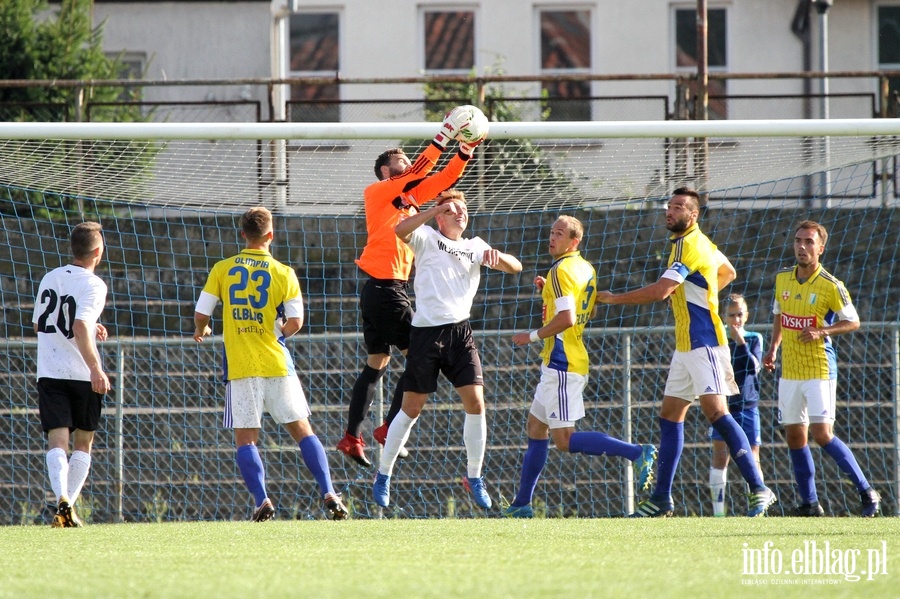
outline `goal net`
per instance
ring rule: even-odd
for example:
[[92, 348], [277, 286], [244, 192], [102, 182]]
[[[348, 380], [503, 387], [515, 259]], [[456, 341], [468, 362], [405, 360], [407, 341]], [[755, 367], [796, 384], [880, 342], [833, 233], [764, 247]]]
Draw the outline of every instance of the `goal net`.
[[[212, 264], [242, 247], [235, 217], [251, 206], [264, 205], [276, 212], [274, 256], [297, 270], [305, 297], [308, 319], [291, 348], [313, 411], [312, 425], [328, 450], [333, 479], [357, 518], [383, 515], [371, 499], [372, 473], [333, 450], [343, 433], [350, 390], [365, 359], [357, 297], [363, 278], [354, 263], [366, 241], [361, 190], [374, 180], [373, 159], [386, 148], [401, 146], [414, 156], [436, 133], [436, 123], [258, 124], [158, 124], [2, 123], [0, 127], [0, 300], [4, 309], [0, 321], [0, 427], [0, 524], [46, 522], [45, 438], [40, 429], [34, 380], [36, 347], [31, 318], [38, 281], [46, 271], [68, 261], [68, 235], [72, 225], [87, 218], [103, 223], [108, 251], [98, 271], [111, 290], [102, 320], [111, 333], [100, 349], [113, 384], [78, 513], [93, 522], [246, 519], [254, 507], [235, 464], [232, 433], [220, 426], [225, 391], [218, 377], [220, 341], [199, 345], [190, 340], [194, 303]], [[823, 265], [847, 285], [864, 323], [859, 332], [835, 339], [840, 371], [836, 433], [848, 443], [891, 514], [897, 510], [900, 277], [897, 169], [900, 123], [884, 120], [573, 123], [496, 123], [458, 186], [468, 196], [472, 218], [467, 233], [519, 257], [525, 268], [518, 277], [485, 270], [471, 319], [482, 351], [489, 429], [484, 475], [496, 504], [514, 497], [526, 441], [524, 425], [539, 371], [537, 346], [514, 349], [510, 334], [538, 326], [542, 302], [531, 281], [549, 269], [547, 241], [550, 224], [561, 214], [575, 215], [586, 225], [582, 253], [597, 269], [600, 288], [623, 292], [657, 280], [668, 256], [664, 209], [672, 189], [687, 184], [705, 192], [701, 226], [738, 269], [738, 278], [727, 290], [748, 298], [750, 330], [769, 331], [774, 274], [793, 263], [792, 226], [801, 219], [818, 220], [831, 232]], [[640, 443], [658, 443], [658, 408], [674, 343], [671, 312], [661, 303], [634, 308], [602, 307], [586, 332], [592, 369], [580, 430], [597, 430]], [[464, 489], [463, 411], [454, 390], [443, 379], [409, 438], [410, 455], [394, 469], [391, 515], [403, 517], [465, 517], [480, 514]], [[628, 513], [636, 499], [629, 463], [617, 458], [552, 453], [534, 497], [538, 515], [604, 517]], [[289, 436], [265, 419], [260, 444], [271, 494], [282, 518], [324, 518], [316, 487]], [[698, 408], [690, 410], [686, 424], [686, 443], [673, 494], [678, 515], [710, 515], [708, 426]], [[781, 499], [776, 514], [797, 502], [784, 434], [775, 421], [776, 377], [762, 375], [762, 473]], [[859, 496], [822, 451], [814, 449], [820, 499], [831, 515], [857, 512]], [[743, 514], [745, 487], [732, 467], [727, 494], [729, 514]], [[371, 431], [384, 407], [378, 404], [363, 429], [370, 457], [378, 458]], [[403, 364], [397, 355], [384, 382], [387, 403]]]

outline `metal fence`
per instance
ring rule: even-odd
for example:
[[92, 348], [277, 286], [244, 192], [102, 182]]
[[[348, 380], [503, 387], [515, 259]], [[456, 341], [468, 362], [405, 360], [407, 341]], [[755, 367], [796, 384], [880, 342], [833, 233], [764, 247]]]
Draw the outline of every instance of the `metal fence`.
[[[234, 462], [232, 434], [219, 426], [222, 392], [215, 370], [218, 343], [198, 345], [189, 338], [118, 339], [102, 343], [113, 385], [95, 447], [93, 466], [84, 494], [82, 515], [94, 521], [146, 521], [247, 518], [252, 507]], [[900, 483], [900, 448], [898, 400], [900, 393], [900, 323], [864, 323], [860, 332], [839, 339], [839, 414], [835, 432], [851, 446], [871, 483], [883, 494], [885, 514], [897, 514]], [[658, 439], [657, 411], [672, 349], [672, 329], [666, 326], [641, 329], [594, 328], [586, 330], [586, 342], [593, 357], [591, 381], [586, 392], [588, 416], [578, 424], [579, 430], [599, 430], [634, 442], [651, 443]], [[464, 517], [476, 512], [459, 483], [466, 462], [461, 441], [462, 411], [453, 390], [443, 381], [410, 439], [411, 457], [396, 466], [394, 517]], [[0, 412], [4, 430], [0, 436], [0, 524], [39, 523], [51, 513], [46, 507], [45, 441], [39, 426], [32, 376], [37, 344], [32, 340], [4, 340], [2, 347], [16, 368], [0, 377], [1, 385], [11, 401]], [[329, 451], [333, 478], [357, 517], [380, 517], [383, 511], [370, 500], [371, 474], [332, 449], [343, 434], [347, 392], [363, 359], [360, 335], [300, 335], [293, 344], [296, 363], [313, 408], [312, 425]], [[496, 498], [514, 496], [525, 445], [524, 422], [538, 372], [533, 356], [525, 356], [508, 341], [512, 331], [478, 332], [484, 364], [489, 430], [485, 475]], [[534, 503], [547, 516], [607, 517], [631, 512], [635, 501], [630, 463], [617, 459], [552, 453]], [[261, 440], [270, 493], [281, 500], [282, 517], [321, 518], [314, 484], [302, 467], [290, 438], [271, 421], [264, 421]], [[681, 515], [710, 515], [708, 473], [710, 453], [706, 422], [696, 408], [685, 422], [685, 448], [675, 487], [676, 508]], [[785, 513], [794, 502], [793, 476], [781, 429], [775, 424], [775, 376], [764, 376], [761, 409], [763, 427], [762, 470], [781, 500], [772, 512]], [[856, 512], [859, 498], [853, 486], [843, 481], [832, 461], [815, 450], [820, 499], [832, 515], [847, 515]], [[729, 488], [729, 513], [744, 513], [743, 484], [732, 469]], [[375, 402], [374, 421], [379, 423], [382, 404]], [[394, 360], [394, 374], [402, 367]]]

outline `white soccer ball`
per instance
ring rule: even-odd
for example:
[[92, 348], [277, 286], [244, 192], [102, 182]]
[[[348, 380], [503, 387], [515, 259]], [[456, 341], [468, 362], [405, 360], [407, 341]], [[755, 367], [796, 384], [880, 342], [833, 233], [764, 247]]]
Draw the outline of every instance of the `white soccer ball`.
[[486, 116], [478, 107], [471, 105], [463, 105], [455, 108], [447, 115], [459, 129], [455, 138], [458, 142], [465, 143], [474, 143], [482, 140], [488, 135], [489, 127], [489, 122]]

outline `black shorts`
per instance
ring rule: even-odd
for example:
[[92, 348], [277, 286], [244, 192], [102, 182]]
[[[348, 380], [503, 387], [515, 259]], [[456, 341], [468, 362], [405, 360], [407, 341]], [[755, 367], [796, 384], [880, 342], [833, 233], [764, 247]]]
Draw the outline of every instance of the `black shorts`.
[[468, 320], [458, 323], [433, 327], [412, 327], [410, 335], [410, 344], [406, 362], [405, 381], [405, 390], [418, 393], [433, 393], [437, 388], [438, 373], [442, 372], [455, 388], [471, 385], [483, 385], [483, 375], [481, 361]]
[[76, 429], [87, 431], [96, 431], [99, 427], [103, 399], [104, 395], [94, 392], [90, 381], [78, 381], [48, 378], [40, 378], [37, 383], [39, 399], [39, 411], [42, 428], [44, 432], [59, 428], [68, 428], [70, 432]]
[[407, 291], [408, 285], [406, 281], [368, 278], [360, 294], [360, 309], [362, 314], [364, 339], [368, 354], [390, 354], [392, 345], [401, 350], [406, 350], [409, 346], [410, 328], [413, 314], [413, 310]]

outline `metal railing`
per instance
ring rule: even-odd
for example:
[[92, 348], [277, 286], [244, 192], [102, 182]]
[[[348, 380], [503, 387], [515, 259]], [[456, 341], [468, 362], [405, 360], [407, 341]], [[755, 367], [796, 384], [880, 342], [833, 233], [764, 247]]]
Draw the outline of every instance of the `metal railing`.
[[[115, 521], [126, 520], [129, 510], [125, 505], [125, 488], [133, 476], [126, 461], [126, 453], [140, 450], [126, 448], [126, 417], [134, 413], [168, 415], [175, 405], [181, 414], [207, 412], [213, 409], [195, 404], [190, 408], [186, 397], [170, 397], [160, 400], [159, 407], [145, 408], [126, 398], [129, 393], [140, 394], [130, 381], [134, 366], [129, 364], [129, 356], [151, 349], [198, 346], [190, 337], [120, 338], [107, 340], [99, 345], [115, 356], [112, 397], [114, 402], [107, 446], [113, 451], [111, 480], [105, 482], [112, 487], [111, 509]], [[637, 413], [644, 414], [644, 422], [657, 403], [662, 390], [652, 387], [641, 396], [632, 383], [640, 380], [646, 369], [667, 371], [667, 360], [644, 362], [635, 348], [646, 339], [672, 338], [673, 326], [639, 328], [592, 328], [584, 330], [588, 347], [614, 336], [615, 357], [595, 347], [591, 352], [602, 354], [602, 364], [592, 365], [592, 377], [617, 390], [615, 403], [604, 405], [604, 410], [622, 411], [621, 431], [610, 431], [631, 442], [634, 437], [633, 423]], [[852, 400], [846, 405], [865, 410], [883, 408], [889, 400], [893, 420], [891, 438], [864, 439], [863, 446], [873, 451], [888, 450], [893, 472], [873, 475], [893, 486], [895, 499], [900, 488], [900, 328], [900, 322], [866, 322], [857, 335], [890, 334], [890, 354], [876, 356], [878, 364], [868, 366], [890, 373], [890, 386], [867, 389], [878, 399]], [[514, 330], [475, 332], [479, 342], [491, 348], [482, 350], [485, 361], [485, 380], [496, 397], [520, 398], [530, 393], [526, 374], [536, 368], [532, 362], [510, 359], [504, 352], [513, 351], [508, 341]], [[290, 340], [295, 347], [304, 347], [305, 359], [296, 361], [305, 385], [319, 394], [329, 383], [320, 379], [323, 374], [312, 367], [306, 373], [299, 362], [319, 360], [327, 344], [337, 341], [350, 347], [363, 344], [360, 334], [302, 334]], [[622, 511], [626, 514], [635, 508], [631, 463], [621, 465]], [[328, 420], [328, 427], [342, 427], [344, 406], [334, 404], [316, 408], [317, 419]], [[33, 339], [3, 339], [0, 346], [8, 356], [16, 352], [36, 353], [37, 342]], [[15, 441], [16, 450], [44, 454], [43, 437], [37, 436]], [[511, 439], [524, 439], [523, 431], [492, 431], [498, 445], [510, 448]], [[863, 388], [850, 363], [840, 363], [841, 379], [850, 381], [850, 388]], [[774, 377], [767, 377], [761, 405], [774, 406]], [[44, 475], [11, 470], [12, 487]], [[209, 358], [207, 370], [184, 375], [192, 379], [213, 379], [216, 360]], [[340, 358], [339, 362], [348, 375], [355, 374], [359, 359], [354, 355]], [[22, 414], [24, 405], [8, 405], [0, 408], [0, 415]], [[839, 423], [857, 434], [864, 423], [838, 419]], [[202, 351], [215, 353], [222, 346], [219, 338], [212, 338]], [[506, 404], [499, 402], [491, 409], [499, 410], [518, 409], [511, 398]], [[159, 377], [157, 373], [146, 371], [137, 374], [148, 378]], [[146, 444], [158, 443], [167, 452], [165, 439], [156, 439]], [[10, 387], [13, 373], [7, 373], [5, 386]], [[863, 373], [863, 380], [884, 379]], [[36, 408], [26, 408], [32, 419], [36, 417]], [[765, 326], [748, 326], [750, 330], [765, 331]], [[655, 425], [644, 428], [656, 436]], [[894, 513], [900, 515], [899, 504], [895, 502]], [[511, 368], [517, 372], [516, 376], [506, 376]], [[503, 476], [515, 477], [515, 472], [505, 472]], [[378, 401], [376, 409], [383, 410], [382, 401]], [[379, 400], [386, 395], [379, 389]]]

